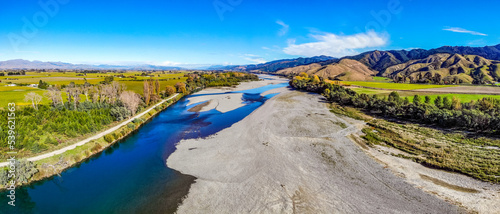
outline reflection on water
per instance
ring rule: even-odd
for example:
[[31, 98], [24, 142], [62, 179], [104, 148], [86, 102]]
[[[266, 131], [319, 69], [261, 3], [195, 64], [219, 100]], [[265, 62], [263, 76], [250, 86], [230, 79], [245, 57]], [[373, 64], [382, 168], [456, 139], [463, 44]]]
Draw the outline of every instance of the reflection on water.
[[35, 183], [29, 186], [16, 189], [16, 208], [7, 205], [7, 193], [3, 192], [0, 201], [0, 213], [127, 213], [131, 212], [150, 213], [171, 213], [175, 211], [182, 198], [188, 191], [195, 178], [191, 176], [182, 174], [167, 167], [165, 163], [168, 156], [175, 151], [175, 145], [182, 139], [205, 137], [224, 129], [241, 120], [276, 94], [261, 96], [263, 92], [273, 89], [287, 86], [287, 84], [276, 84], [248, 90], [229, 93], [244, 93], [242, 101], [245, 105], [232, 111], [221, 113], [214, 109], [206, 112], [188, 112], [187, 99], [183, 98], [175, 104], [155, 117], [136, 132], [120, 142], [108, 148], [103, 152], [65, 171], [59, 176]]

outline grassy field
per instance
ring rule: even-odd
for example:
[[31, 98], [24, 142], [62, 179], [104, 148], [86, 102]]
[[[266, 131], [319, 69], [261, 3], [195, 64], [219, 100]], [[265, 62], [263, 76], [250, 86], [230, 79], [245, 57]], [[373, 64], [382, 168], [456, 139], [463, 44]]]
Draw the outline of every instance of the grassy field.
[[[142, 94], [143, 92], [143, 81], [132, 81], [118, 80], [119, 82], [124, 84], [127, 86], [127, 90], [131, 90], [137, 93]], [[186, 80], [188, 78], [184, 77], [179, 78], [181, 79], [172, 79], [164, 81], [159, 81], [161, 90], [164, 90], [166, 86], [170, 85], [173, 86], [178, 82], [182, 81], [182, 82]]]
[[369, 128], [364, 128], [363, 132], [367, 135], [363, 136], [369, 146], [377, 145], [392, 148], [400, 151], [396, 154], [392, 153], [391, 154], [398, 157], [409, 159], [427, 166], [454, 172], [458, 172], [475, 178], [481, 180], [496, 183], [500, 183], [500, 146], [500, 140], [482, 138], [470, 137], [462, 133], [448, 133], [434, 129], [424, 127], [414, 124], [406, 124], [402, 125], [382, 120], [373, 120], [368, 122]]
[[[38, 84], [40, 80], [47, 82], [51, 85], [67, 85], [73, 82], [76, 84], [84, 84], [86, 80], [91, 84], [97, 84], [105, 79], [105, 77], [124, 74], [125, 78], [121, 78], [115, 77], [114, 80], [126, 85], [127, 89], [137, 93], [142, 94], [143, 90], [143, 80], [150, 79], [158, 79], [162, 90], [168, 85], [174, 85], [178, 82], [185, 81], [184, 73], [167, 73], [159, 72], [151, 73], [150, 76], [135, 76], [143, 73], [136, 70], [124, 73], [108, 73], [104, 74], [98, 73], [89, 73], [84, 76], [78, 76], [80, 73], [72, 72], [61, 72], [57, 73], [53, 72], [27, 72], [26, 75], [16, 76], [0, 76], [0, 108], [4, 108], [9, 103], [13, 102], [20, 106], [32, 104], [24, 101], [25, 95], [31, 91], [43, 96], [45, 90], [24, 86], [5, 86], [8, 84]], [[45, 97], [44, 97], [41, 104], [48, 104], [51, 102]], [[63, 91], [62, 95], [65, 99], [65, 94]], [[83, 101], [85, 96], [81, 95]], [[130, 78], [131, 76], [136, 78]]]
[[434, 88], [455, 87], [452, 85], [442, 85], [422, 84], [407, 84], [399, 83], [379, 82], [373, 82], [353, 81], [342, 81], [344, 84], [360, 86], [367, 87], [384, 89], [397, 90], [410, 90], [423, 89]]
[[362, 93], [371, 95], [374, 94], [388, 94], [392, 91], [388, 90], [379, 90], [375, 89], [361, 88], [350, 88], [355, 91], [356, 91], [356, 92], [361, 94]]
[[392, 80], [392, 79], [384, 77], [374, 76], [373, 79], [374, 81], [379, 82], [391, 82]]
[[[471, 94], [435, 94], [433, 95], [426, 95], [429, 96], [431, 98], [432, 102], [436, 99], [437, 96], [441, 96], [442, 98], [447, 97], [450, 99], [453, 97], [459, 98], [461, 102], [469, 102], [473, 100], [475, 101], [481, 99], [485, 97], [489, 97], [493, 98], [500, 99], [500, 95], [489, 95]], [[413, 101], [413, 96], [408, 96], [410, 101]], [[425, 95], [421, 97], [423, 101]]]
[[418, 125], [409, 123], [405, 124], [400, 124], [379, 119], [375, 119], [361, 112], [357, 109], [349, 107], [343, 107], [333, 103], [330, 107], [332, 113], [343, 115], [356, 119], [366, 121], [368, 126], [362, 130], [365, 135], [361, 137], [366, 141], [361, 146], [369, 146], [373, 148], [380, 146], [396, 150], [388, 154], [398, 157], [412, 160], [425, 166], [461, 173], [475, 178], [481, 180], [500, 184], [500, 140], [481, 137], [469, 137], [467, 133], [457, 132], [447, 132]]
[[[24, 98], [26, 94], [30, 92], [34, 92], [38, 94], [43, 96], [44, 90], [39, 89], [30, 87], [18, 87], [0, 86], [0, 107], [5, 107], [9, 104], [7, 103], [12, 103], [12, 102], [19, 106], [24, 105], [31, 105], [31, 103], [24, 102]], [[48, 99], [44, 97], [42, 101], [42, 104], [48, 104], [49, 100]]]
[[[441, 96], [442, 98], [447, 97], [451, 99], [453, 97], [457, 97], [462, 103], [467, 102], [469, 102], [473, 100], [475, 101], [481, 99], [485, 97], [489, 97], [493, 98], [500, 99], [500, 95], [495, 95], [473, 94], [439, 94], [428, 92], [413, 92], [410, 91], [406, 92], [399, 92], [400, 96], [403, 97], [408, 97], [411, 103], [412, 100], [413, 102], [413, 97], [418, 94], [422, 99], [423, 100], [425, 96], [429, 96], [430, 97], [432, 102], [436, 99], [437, 96]], [[389, 90], [382, 90], [362, 88], [353, 88], [351, 89], [355, 91], [358, 93], [362, 93], [366, 94], [371, 95], [375, 94], [383, 96], [387, 96], [393, 91]]]

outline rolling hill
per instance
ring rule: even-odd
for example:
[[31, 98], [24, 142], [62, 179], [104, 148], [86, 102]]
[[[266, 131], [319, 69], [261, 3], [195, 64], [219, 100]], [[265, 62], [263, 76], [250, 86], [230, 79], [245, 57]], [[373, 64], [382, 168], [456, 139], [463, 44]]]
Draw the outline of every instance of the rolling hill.
[[298, 66], [291, 68], [283, 69], [276, 72], [277, 74], [288, 75], [297, 75], [302, 72], [304, 72], [310, 75], [317, 75], [324, 78], [337, 80], [362, 81], [371, 80], [373, 75], [377, 73], [362, 63], [358, 61], [350, 59], [342, 59], [342, 60], [328, 64], [322, 65], [319, 63], [315, 63], [307, 65]]
[[494, 60], [500, 60], [500, 44], [495, 46], [476, 47], [460, 46], [444, 46], [439, 48], [427, 50], [423, 49], [402, 50], [398, 50], [378, 51], [378, 50], [362, 53], [358, 55], [345, 57], [344, 58], [354, 59], [359, 61], [363, 63], [372, 69], [382, 72], [388, 67], [402, 63], [405, 63], [411, 60], [423, 59], [435, 54], [442, 53], [466, 55], [476, 55], [487, 59]]
[[388, 67], [378, 75], [393, 78], [395, 82], [407, 82], [405, 81], [425, 83], [427, 82], [438, 83], [475, 83], [482, 84], [500, 80], [500, 74], [498, 66], [500, 62], [495, 60], [490, 60], [480, 56], [442, 53], [434, 54], [422, 59], [412, 60], [407, 62]]

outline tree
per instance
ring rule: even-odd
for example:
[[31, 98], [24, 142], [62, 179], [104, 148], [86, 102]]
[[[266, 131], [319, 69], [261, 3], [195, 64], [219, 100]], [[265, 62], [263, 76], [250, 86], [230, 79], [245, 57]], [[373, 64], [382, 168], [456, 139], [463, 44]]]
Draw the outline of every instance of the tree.
[[114, 81], [110, 84], [110, 88], [108, 91], [109, 103], [114, 104], [117, 99], [118, 99], [120, 95], [126, 88], [126, 86], [115, 81]]
[[421, 97], [418, 95], [414, 95], [413, 102], [413, 103], [417, 105], [421, 103]]
[[404, 105], [408, 105], [410, 102], [408, 97], [405, 97], [404, 101]]
[[160, 93], [160, 84], [157, 78], [155, 81], [155, 91], [158, 96]]
[[430, 104], [431, 102], [431, 98], [429, 96], [425, 96], [425, 102], [426, 104]]
[[37, 110], [38, 110], [38, 105], [42, 100], [43, 97], [39, 95], [34, 92], [29, 92], [31, 93], [26, 94], [24, 100], [25, 101], [31, 101], [32, 103], [33, 108]]
[[166, 96], [168, 97], [174, 94], [176, 90], [173, 86], [166, 86], [165, 93]]
[[145, 104], [149, 106], [150, 100], [150, 92], [151, 94], [150, 90], [149, 81], [145, 80], [147, 81], [144, 81], [143, 88], [143, 93]]
[[452, 102], [448, 97], [444, 97], [443, 100], [443, 105], [442, 107], [446, 109], [451, 109], [452, 107]]
[[131, 91], [125, 91], [120, 94], [120, 99], [128, 110], [134, 115], [136, 112], [139, 105], [141, 101], [140, 96], [135, 93]]
[[307, 78], [309, 77], [307, 73], [303, 72], [300, 72], [299, 75], [300, 77]]
[[57, 88], [53, 87], [52, 87], [48, 89], [44, 94], [48, 99], [52, 101], [52, 105], [55, 106], [60, 103], [62, 104], [61, 91], [57, 90]]
[[443, 102], [442, 98], [441, 96], [437, 96], [435, 100], [434, 101], [435, 106], [439, 108], [442, 108]]
[[83, 94], [86, 96], [86, 101], [89, 101], [89, 94], [91, 90], [91, 86], [85, 86], [84, 84], [84, 87], [82, 89]]
[[50, 86], [49, 85], [48, 83], [41, 80], [40, 79], [38, 86], [38, 88], [42, 89], [46, 89]]
[[82, 90], [78, 87], [76, 87], [71, 90], [74, 102], [73, 105], [74, 103], [74, 110], [77, 110], [77, 105], [81, 99], [80, 97], [81, 91]]
[[436, 73], [434, 77], [434, 81], [436, 84], [440, 84], [441, 83], [442, 77], [439, 73]]
[[460, 110], [462, 107], [460, 100], [461, 99], [456, 98], [458, 97], [453, 96], [452, 99], [451, 104], [451, 108], [454, 110]]
[[104, 80], [105, 84], [109, 84], [109, 83], [113, 82], [114, 78], [113, 76], [107, 76], [107, 78], [106, 76]]
[[181, 93], [186, 94], [186, 86], [183, 82], [179, 82], [175, 84], [176, 89], [177, 87], [177, 92]]
[[315, 84], [319, 84], [320, 82], [320, 80], [318, 76], [316, 75], [314, 75], [313, 78], [313, 83]]
[[398, 92], [394, 91], [390, 93], [388, 97], [388, 101], [399, 103], [400, 101], [400, 94], [399, 96]]

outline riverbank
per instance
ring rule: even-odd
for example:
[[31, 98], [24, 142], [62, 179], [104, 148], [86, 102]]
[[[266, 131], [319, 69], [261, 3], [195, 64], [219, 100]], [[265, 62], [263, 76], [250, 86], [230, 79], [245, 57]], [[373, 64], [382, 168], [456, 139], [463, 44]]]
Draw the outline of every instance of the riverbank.
[[260, 75], [261, 78], [264, 78], [261, 81], [245, 82], [242, 83], [236, 87], [229, 87], [209, 88], [199, 92], [195, 93], [188, 99], [189, 101], [188, 105], [200, 103], [192, 108], [192, 111], [202, 112], [209, 111], [213, 109], [223, 113], [231, 111], [245, 105], [242, 101], [243, 93], [237, 93], [240, 91], [249, 90], [266, 86], [286, 83], [290, 80], [286, 79], [268, 75]]
[[[108, 134], [112, 133], [122, 127], [132, 122], [136, 119], [140, 118], [155, 108], [172, 99], [176, 98], [180, 94], [176, 94], [163, 100], [156, 104], [148, 108], [144, 111], [131, 118], [119, 123], [119, 124], [108, 129], [93, 136], [80, 141], [76, 143], [54, 151], [43, 154], [33, 157], [27, 158], [26, 160], [34, 162], [34, 161], [38, 161], [44, 159], [57, 155], [62, 154], [67, 151], [74, 149], [79, 146], [85, 145], [85, 144], [103, 137]], [[5, 167], [10, 163], [8, 162], [1, 162], [0, 167]]]
[[281, 88], [268, 93], [281, 92], [247, 117], [230, 127], [204, 139], [194, 139], [181, 141], [177, 146], [177, 150], [167, 158], [167, 166], [183, 173], [197, 177], [188, 194], [178, 209], [178, 213], [341, 213], [457, 213], [465, 211], [424, 192], [401, 179], [368, 156], [355, 144], [347, 136], [355, 133], [359, 134], [365, 123], [348, 118], [339, 117], [331, 113], [318, 95], [304, 93]]
[[[27, 183], [19, 184], [16, 186], [22, 186], [60, 174], [63, 171], [90, 158], [106, 149], [126, 137], [131, 133], [137, 130], [145, 123], [160, 112], [183, 97], [183, 95], [176, 94], [159, 102], [133, 117], [122, 122], [115, 126], [93, 136], [61, 149], [33, 157], [27, 158], [27, 160], [35, 163], [38, 171]], [[9, 162], [0, 162], [0, 167], [4, 167], [8, 166]], [[114, 136], [112, 141], [105, 140], [105, 136]], [[0, 191], [6, 188], [0, 185]]]

